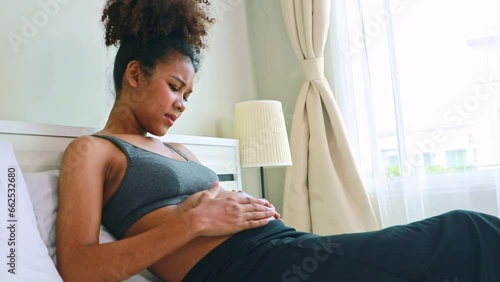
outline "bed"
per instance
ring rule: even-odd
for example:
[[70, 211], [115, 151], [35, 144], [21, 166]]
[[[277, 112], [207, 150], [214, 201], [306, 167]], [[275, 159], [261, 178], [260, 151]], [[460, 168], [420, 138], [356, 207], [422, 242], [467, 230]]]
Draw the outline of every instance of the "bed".
[[[55, 267], [55, 220], [57, 213], [57, 192], [58, 170], [64, 149], [76, 137], [93, 133], [98, 129], [0, 120], [0, 226], [0, 254], [1, 260], [0, 281], [31, 281], [46, 282], [62, 281]], [[234, 139], [168, 134], [163, 137], [157, 137], [163, 142], [183, 144], [197, 156], [201, 162], [217, 173], [223, 187], [228, 190], [241, 190], [241, 174], [239, 160], [238, 141]], [[153, 274], [146, 270], [126, 281], [159, 281]], [[101, 226], [100, 243], [108, 242], [115, 239]]]

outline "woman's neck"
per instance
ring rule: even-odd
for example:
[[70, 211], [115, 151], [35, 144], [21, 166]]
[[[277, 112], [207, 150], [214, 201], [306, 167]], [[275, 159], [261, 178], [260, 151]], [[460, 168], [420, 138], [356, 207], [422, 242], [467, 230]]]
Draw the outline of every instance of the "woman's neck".
[[146, 136], [147, 132], [148, 131], [144, 130], [129, 107], [117, 101], [113, 106], [105, 126], [100, 132], [108, 134], [124, 134], [139, 135]]

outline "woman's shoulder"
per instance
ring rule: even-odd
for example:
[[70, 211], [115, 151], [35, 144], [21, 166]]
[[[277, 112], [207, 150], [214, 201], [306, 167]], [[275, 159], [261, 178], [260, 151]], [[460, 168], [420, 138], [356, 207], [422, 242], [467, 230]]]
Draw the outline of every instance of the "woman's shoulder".
[[76, 138], [69, 143], [66, 149], [66, 150], [71, 149], [77, 149], [82, 151], [82, 153], [92, 153], [94, 149], [97, 149], [103, 146], [109, 142], [104, 141], [103, 139], [96, 136], [90, 135], [84, 135]]
[[93, 136], [80, 136], [70, 142], [66, 148], [61, 162], [60, 171], [60, 183], [64, 187], [76, 187], [82, 183], [88, 184], [88, 187], [83, 190], [87, 191], [93, 187], [102, 193], [102, 183], [104, 183], [106, 176], [109, 172], [110, 164], [114, 162], [113, 151], [105, 141]]
[[112, 150], [110, 150], [113, 146], [110, 142], [104, 139], [95, 136], [89, 135], [83, 135], [85, 136], [80, 136], [71, 141], [66, 148], [64, 154], [80, 158], [95, 158], [102, 159], [107, 157]]

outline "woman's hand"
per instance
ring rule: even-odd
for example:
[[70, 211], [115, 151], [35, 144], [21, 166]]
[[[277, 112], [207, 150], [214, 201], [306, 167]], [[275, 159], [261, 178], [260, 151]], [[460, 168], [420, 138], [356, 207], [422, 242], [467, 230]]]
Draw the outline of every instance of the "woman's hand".
[[275, 217], [276, 212], [267, 200], [257, 199], [250, 196], [242, 197], [217, 197], [221, 189], [217, 181], [210, 189], [193, 194], [181, 203], [178, 207], [187, 220], [192, 221], [197, 229], [200, 236], [217, 236], [233, 234], [243, 230], [263, 226], [269, 222], [270, 218]]
[[[268, 207], [269, 207], [275, 211], [274, 215], [272, 216], [271, 220], [275, 219], [281, 221], [283, 221], [280, 214], [277, 212], [275, 207], [270, 202], [265, 199], [261, 199], [266, 203], [264, 205]], [[240, 191], [233, 190], [230, 192], [235, 193], [239, 193], [234, 195], [236, 195], [236, 197], [252, 197], [246, 193], [245, 192], [240, 190]]]

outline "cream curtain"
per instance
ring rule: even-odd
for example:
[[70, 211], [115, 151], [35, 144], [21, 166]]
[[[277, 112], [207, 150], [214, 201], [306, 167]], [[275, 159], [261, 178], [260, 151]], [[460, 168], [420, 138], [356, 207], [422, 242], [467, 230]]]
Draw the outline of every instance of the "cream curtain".
[[333, 97], [333, 93], [324, 75], [324, 61], [323, 54], [328, 31], [331, 0], [282, 0], [282, 9], [286, 27], [293, 49], [303, 66], [305, 81], [298, 96], [292, 121], [290, 140], [293, 164], [286, 172], [283, 209], [284, 220], [290, 225], [300, 230], [322, 235], [368, 231], [378, 228], [376, 219], [356, 166], [348, 144], [339, 110]]

